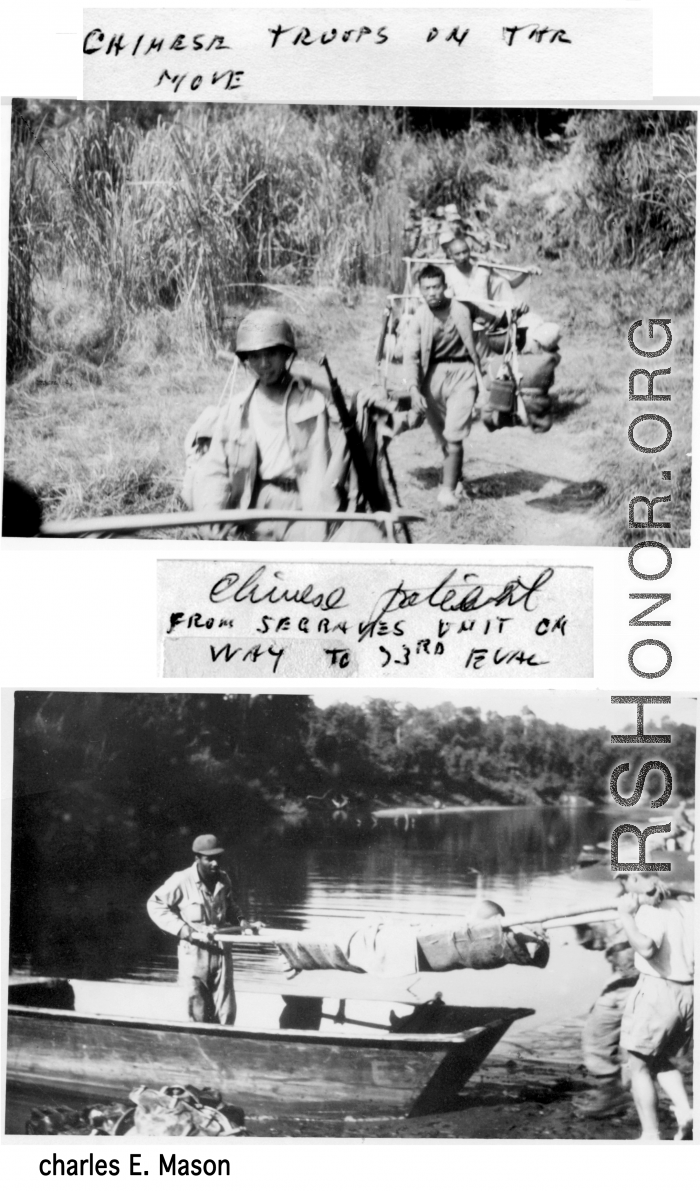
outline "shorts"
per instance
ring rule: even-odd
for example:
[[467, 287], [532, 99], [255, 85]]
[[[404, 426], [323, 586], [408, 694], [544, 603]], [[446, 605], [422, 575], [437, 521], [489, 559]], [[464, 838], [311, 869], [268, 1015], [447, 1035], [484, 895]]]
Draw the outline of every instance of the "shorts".
[[470, 361], [450, 363], [436, 363], [429, 370], [422, 388], [428, 408], [428, 418], [437, 437], [436, 422], [439, 426], [447, 443], [461, 443], [468, 436], [477, 392], [476, 370]]
[[679, 1056], [691, 1045], [693, 1034], [693, 1015], [694, 997], [692, 984], [684, 984], [642, 974], [637, 985], [631, 992], [623, 1015], [620, 1044], [626, 1050], [663, 1061]]

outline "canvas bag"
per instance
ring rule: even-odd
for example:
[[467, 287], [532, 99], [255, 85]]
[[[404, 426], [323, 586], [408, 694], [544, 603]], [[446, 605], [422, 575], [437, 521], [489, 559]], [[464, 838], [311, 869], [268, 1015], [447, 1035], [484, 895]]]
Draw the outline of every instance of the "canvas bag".
[[[142, 1085], [133, 1090], [129, 1097], [136, 1105], [130, 1127], [118, 1131], [150, 1136], [191, 1136], [226, 1137], [247, 1135], [242, 1124], [235, 1124], [224, 1111], [220, 1097], [215, 1097], [220, 1107], [202, 1102], [197, 1089], [176, 1085], [163, 1087], [158, 1090]], [[236, 1119], [242, 1118], [241, 1110], [229, 1109], [230, 1116]], [[214, 1098], [206, 1095], [207, 1100]]]
[[184, 440], [185, 470], [182, 487], [182, 499], [189, 509], [193, 508], [193, 473], [199, 461], [209, 450], [216, 425], [225, 401], [233, 394], [239, 363], [237, 356], [228, 374], [218, 404], [207, 405], [188, 429]]

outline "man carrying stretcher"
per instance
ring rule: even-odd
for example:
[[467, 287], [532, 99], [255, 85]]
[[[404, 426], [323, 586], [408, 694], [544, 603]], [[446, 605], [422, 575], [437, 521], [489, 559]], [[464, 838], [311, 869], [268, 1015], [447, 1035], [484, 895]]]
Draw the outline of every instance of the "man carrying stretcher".
[[404, 351], [408, 386], [414, 409], [425, 413], [432, 430], [444, 453], [443, 477], [437, 500], [439, 507], [447, 510], [458, 508], [456, 489], [462, 475], [465, 441], [469, 433], [477, 392], [485, 394], [485, 385], [474, 338], [471, 314], [468, 307], [447, 297], [444, 271], [437, 266], [427, 264], [419, 274], [420, 291], [424, 301], [415, 312], [405, 332]]

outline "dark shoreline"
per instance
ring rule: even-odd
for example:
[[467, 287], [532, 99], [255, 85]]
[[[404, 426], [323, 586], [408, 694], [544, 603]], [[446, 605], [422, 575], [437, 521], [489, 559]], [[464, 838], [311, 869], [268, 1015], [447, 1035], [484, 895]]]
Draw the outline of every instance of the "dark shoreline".
[[[487, 1061], [478, 1080], [466, 1088], [452, 1111], [409, 1119], [381, 1118], [366, 1119], [320, 1120], [281, 1115], [274, 1117], [246, 1117], [246, 1127], [251, 1138], [270, 1139], [385, 1139], [408, 1140], [422, 1139], [525, 1140], [633, 1140], [639, 1137], [639, 1123], [631, 1100], [622, 1114], [603, 1120], [590, 1120], [576, 1114], [575, 1102], [588, 1086], [581, 1066], [542, 1063], [511, 1066], [507, 1071]], [[15, 1136], [25, 1133], [25, 1123], [34, 1107], [60, 1104], [78, 1108], [86, 1106], [86, 1097], [66, 1090], [8, 1084], [6, 1104], [6, 1133]], [[676, 1125], [669, 1109], [661, 1106], [662, 1136], [672, 1140]], [[85, 1137], [86, 1144], [104, 1144], [115, 1139]], [[46, 1143], [56, 1144], [56, 1137], [46, 1137]]]

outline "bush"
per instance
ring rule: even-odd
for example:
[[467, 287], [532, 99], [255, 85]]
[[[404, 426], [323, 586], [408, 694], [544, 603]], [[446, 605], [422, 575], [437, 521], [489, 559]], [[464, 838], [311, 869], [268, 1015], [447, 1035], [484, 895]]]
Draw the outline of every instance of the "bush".
[[[472, 210], [477, 204], [489, 210], [495, 234], [518, 248], [605, 266], [672, 258], [687, 268], [693, 260], [695, 168], [695, 115], [689, 112], [573, 112], [562, 135], [545, 139], [507, 123], [493, 128], [475, 121], [448, 138], [436, 132], [418, 135], [403, 128], [392, 109], [184, 106], [137, 123], [128, 105], [72, 105], [61, 125], [54, 119], [33, 149], [15, 148], [11, 244], [17, 261], [13, 343], [21, 344], [31, 303], [24, 260], [29, 251], [43, 274], [79, 273], [108, 298], [116, 346], [142, 311], [182, 306], [205, 340], [220, 338], [227, 304], [260, 296], [262, 286], [277, 283], [328, 285], [342, 289], [365, 285], [398, 286], [402, 276], [402, 225], [409, 199], [430, 209], [449, 200]], [[37, 235], [37, 212], [50, 232]]]

